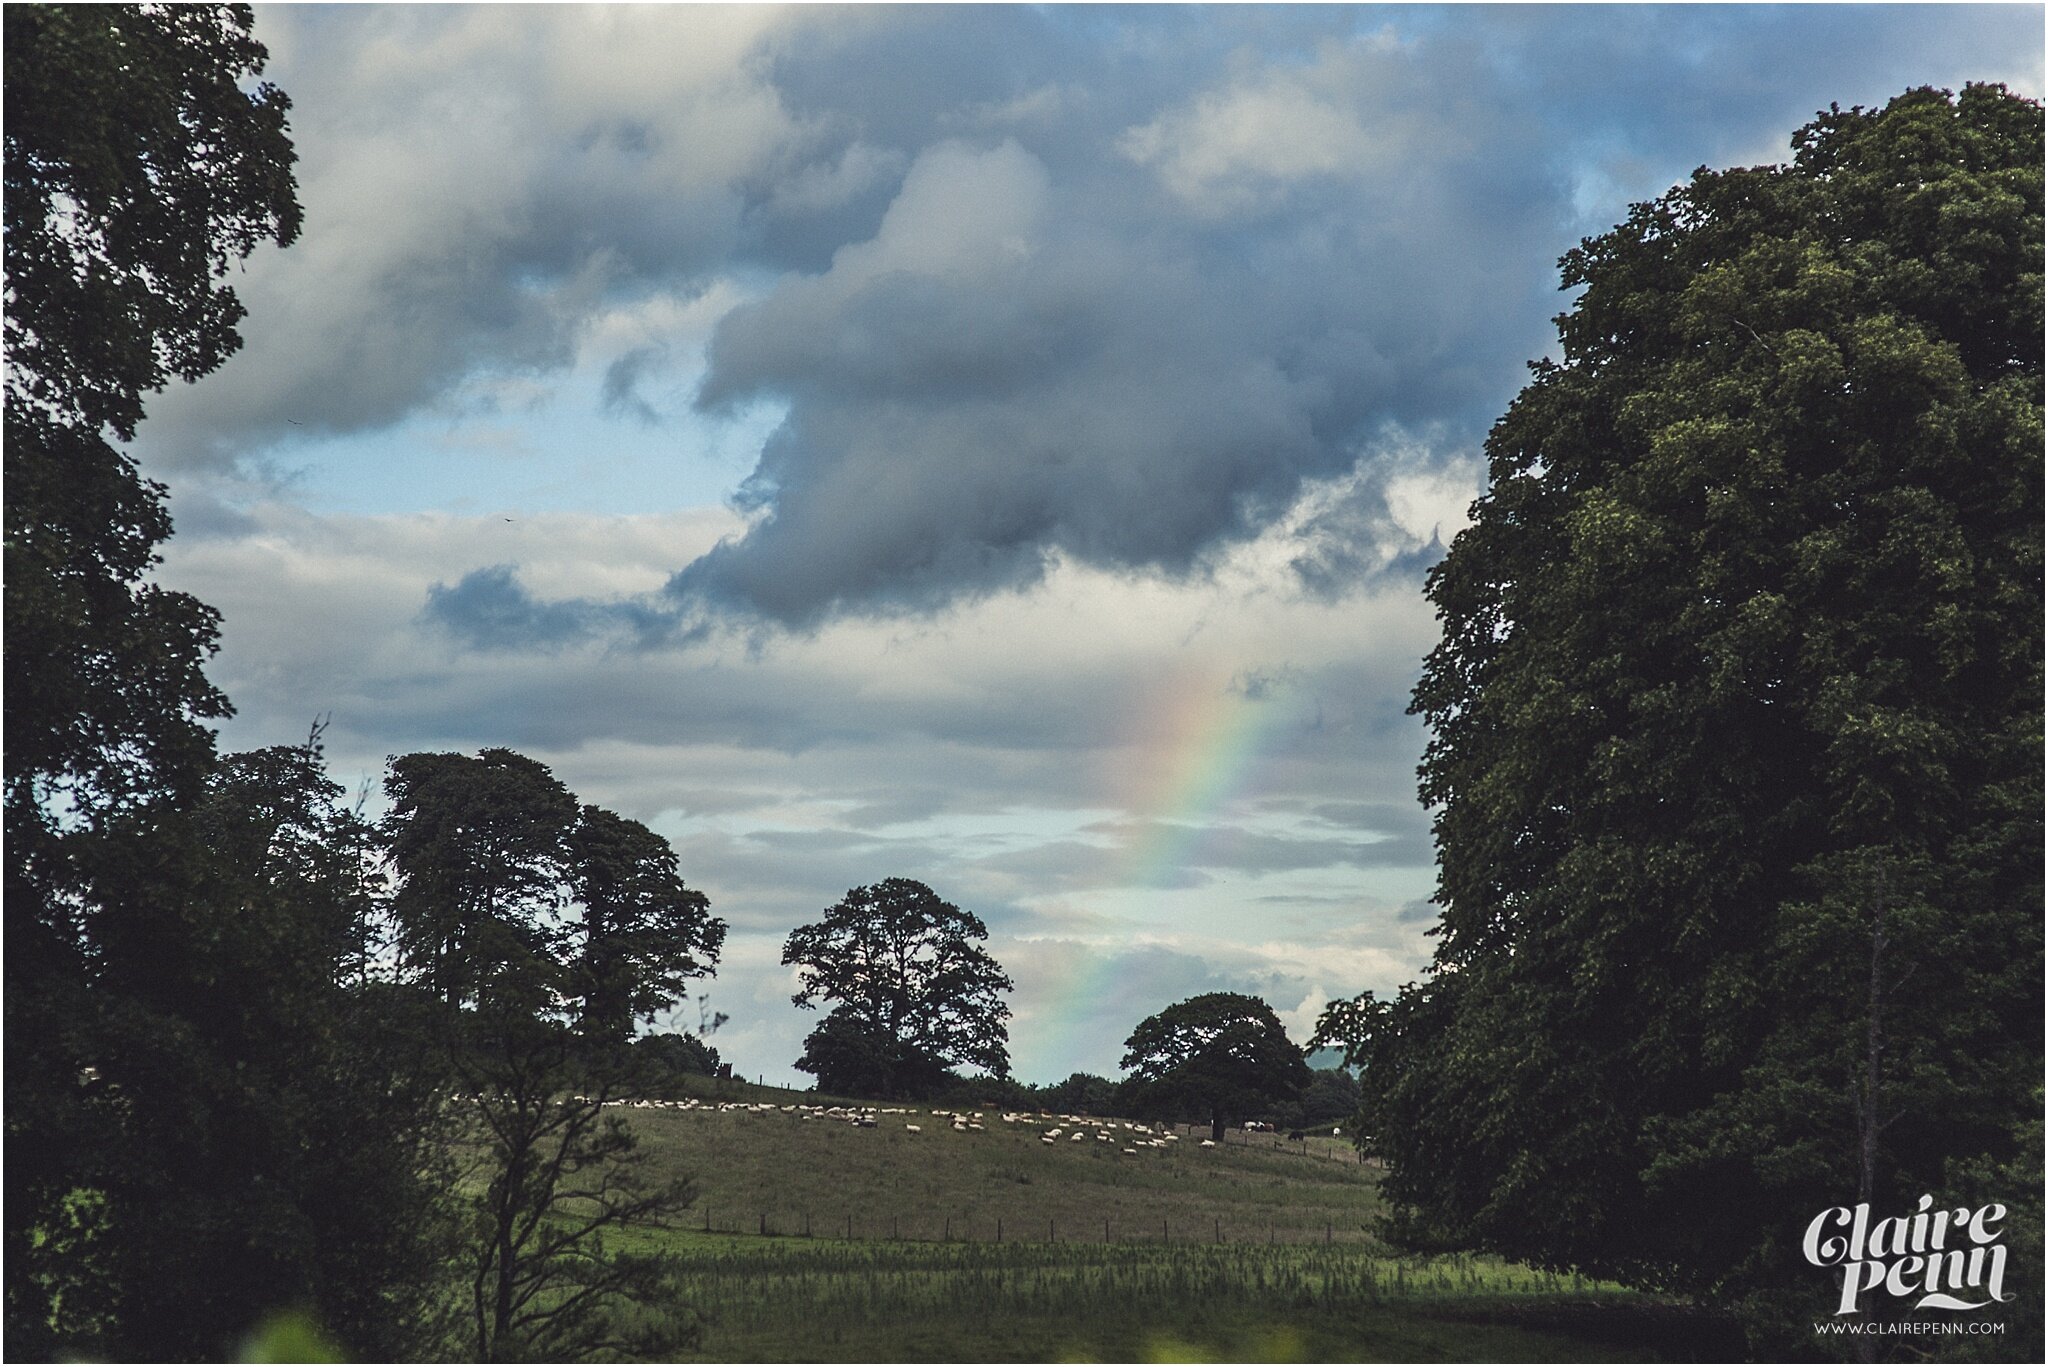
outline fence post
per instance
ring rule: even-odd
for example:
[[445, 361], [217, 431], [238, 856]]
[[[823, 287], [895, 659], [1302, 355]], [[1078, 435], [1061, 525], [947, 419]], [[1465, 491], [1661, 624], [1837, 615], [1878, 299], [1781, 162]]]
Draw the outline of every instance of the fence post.
[[996, 1229], [995, 1240], [999, 1245], [1003, 1240], [1003, 1228], [1000, 1216], [996, 1222]]
[[951, 1237], [950, 1228], [950, 1214], [945, 1219], [944, 1233], [943, 1237], [945, 1241], [950, 1242]]
[[1215, 1242], [1219, 1244], [1222, 1242], [1220, 1231], [1220, 1217], [1216, 1217], [1215, 1222]]
[[759, 1232], [764, 1237], [767, 1233], [765, 1211], [759, 1214]]

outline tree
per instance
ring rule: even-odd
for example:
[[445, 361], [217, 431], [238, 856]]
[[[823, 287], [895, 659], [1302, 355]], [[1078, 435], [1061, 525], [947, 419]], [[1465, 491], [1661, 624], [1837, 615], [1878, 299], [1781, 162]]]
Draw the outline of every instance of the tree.
[[929, 887], [908, 879], [889, 879], [875, 886], [854, 888], [818, 922], [797, 928], [785, 942], [781, 963], [800, 967], [801, 990], [791, 999], [799, 1007], [812, 1008], [822, 999], [840, 1003], [807, 1041], [797, 1068], [818, 1074], [821, 1087], [837, 1091], [873, 1088], [872, 1094], [889, 1097], [920, 1093], [942, 1080], [946, 1069], [958, 1065], [976, 1066], [997, 1077], [1008, 1076], [1007, 1005], [999, 997], [1013, 986], [987, 951], [974, 942], [987, 939], [986, 927], [976, 916], [938, 898]]
[[665, 1095], [675, 1084], [673, 1080], [678, 1074], [692, 1074], [707, 1077], [716, 1077], [720, 1063], [719, 1051], [697, 1034], [660, 1032], [641, 1036], [633, 1045], [635, 1052], [644, 1056], [649, 1074], [666, 1078], [662, 1085]]
[[397, 885], [391, 904], [404, 971], [435, 1005], [446, 1064], [456, 1081], [472, 1168], [465, 1185], [480, 1189], [464, 1250], [468, 1350], [478, 1360], [568, 1360], [611, 1354], [660, 1356], [693, 1342], [695, 1322], [677, 1303], [670, 1260], [618, 1246], [619, 1230], [672, 1217], [692, 1199], [687, 1178], [650, 1174], [631, 1133], [608, 1105], [660, 1082], [652, 1053], [627, 1047], [635, 1017], [660, 1011], [682, 996], [689, 980], [712, 973], [725, 931], [703, 896], [683, 886], [672, 849], [645, 826], [578, 802], [544, 764], [500, 747], [477, 754], [413, 754], [392, 760], [386, 782], [392, 805], [381, 832]]
[[[117, 995], [108, 980], [131, 972], [110, 947], [139, 923], [198, 914], [181, 889], [169, 904], [132, 898], [139, 849], [175, 866], [179, 852], [141, 833], [158, 824], [168, 839], [205, 786], [214, 753], [208, 722], [228, 714], [227, 702], [201, 672], [217, 633], [211, 608], [146, 581], [170, 528], [162, 494], [111, 441], [133, 438], [146, 394], [208, 372], [235, 349], [239, 305], [220, 281], [230, 264], [267, 239], [289, 244], [299, 227], [283, 93], [254, 81], [266, 60], [247, 8], [42, 6], [9, 7], [4, 16], [4, 263], [6, 286], [4, 655], [8, 697], [4, 721], [7, 1353], [33, 1359], [121, 1344], [133, 1355], [216, 1352], [218, 1343], [151, 1335], [132, 1308], [170, 1268], [134, 1253], [138, 1210], [97, 1185], [96, 1161], [121, 1149], [123, 1108], [108, 1105], [106, 1089], [129, 1085], [115, 1058], [96, 1064], [110, 1023], [138, 1021], [159, 1011]], [[189, 1000], [161, 1003], [159, 1040], [173, 1044]], [[206, 1098], [186, 1097], [194, 1116], [205, 1116]]]
[[1291, 1043], [1271, 1007], [1254, 996], [1221, 992], [1204, 994], [1173, 1005], [1141, 1022], [1127, 1040], [1121, 1066], [1130, 1076], [1134, 1098], [1147, 1110], [1207, 1115], [1214, 1139], [1221, 1141], [1228, 1122], [1295, 1098], [1312, 1079], [1301, 1051]]
[[573, 1361], [619, 1357], [655, 1361], [697, 1344], [698, 1323], [679, 1298], [673, 1256], [617, 1246], [616, 1237], [629, 1226], [664, 1223], [687, 1209], [695, 1194], [688, 1177], [651, 1173], [632, 1133], [611, 1107], [653, 1079], [625, 1047], [593, 1040], [534, 1008], [552, 990], [545, 978], [517, 991], [513, 980], [534, 968], [498, 975], [484, 998], [461, 1018], [452, 1060], [466, 1096], [469, 1150], [477, 1159], [471, 1180], [482, 1187], [465, 1250], [469, 1355], [478, 1361]]
[[1358, 1110], [1359, 1092], [1356, 1080], [1344, 1068], [1314, 1069], [1310, 1082], [1297, 1100], [1280, 1108], [1274, 1115], [1276, 1125], [1291, 1131], [1322, 1127], [1349, 1120]]
[[1117, 1098], [1117, 1084], [1107, 1078], [1077, 1071], [1060, 1083], [1044, 1089], [1038, 1099], [1042, 1108], [1063, 1113], [1103, 1116], [1114, 1114]]
[[[1420, 791], [1436, 815], [1443, 917], [1430, 976], [1387, 1002], [1361, 998], [1328, 1021], [1362, 1071], [1362, 1127], [1391, 1165], [1385, 1187], [1412, 1242], [1445, 1242], [1687, 1294], [1813, 1302], [1826, 1292], [1799, 1257], [1797, 1220], [1866, 1195], [1881, 1211], [2017, 1157], [2041, 1072], [2041, 992], [2041, 110], [1996, 86], [1911, 91], [1879, 111], [1830, 109], [1796, 135], [1793, 165], [1699, 173], [1564, 258], [1564, 285], [1585, 290], [1560, 323], [1562, 359], [1542, 364], [1488, 439], [1492, 485], [1428, 586], [1444, 626], [1413, 700], [1431, 728]], [[2038, 1150], [2030, 1190], [1993, 1198], [2038, 1208]]]
[[437, 998], [453, 1007], [477, 1000], [495, 973], [518, 968], [533, 957], [552, 961], [562, 953], [567, 930], [559, 914], [567, 901], [570, 872], [569, 837], [579, 815], [576, 800], [543, 764], [505, 748], [486, 748], [476, 756], [418, 753], [393, 759], [384, 785], [392, 806], [385, 820], [385, 841], [398, 886], [392, 902], [399, 953], [407, 969]]
[[573, 890], [582, 909], [583, 1029], [593, 1037], [623, 1044], [630, 1039], [635, 1019], [651, 1015], [682, 996], [689, 982], [706, 974], [719, 955], [726, 929], [724, 921], [710, 916], [707, 897], [684, 886], [673, 847], [645, 826], [594, 806], [585, 806], [568, 842]]
[[442, 1077], [403, 1009], [357, 973], [353, 960], [374, 899], [360, 859], [359, 820], [325, 773], [316, 737], [305, 744], [225, 757], [190, 811], [159, 803], [108, 823], [92, 840], [98, 887], [157, 914], [91, 917], [97, 974], [79, 1004], [78, 1073], [68, 1094], [70, 1199], [61, 1206], [72, 1243], [10, 1270], [10, 1287], [48, 1292], [54, 1332], [65, 1342], [116, 1357], [217, 1358], [268, 1312], [303, 1307], [353, 1353], [409, 1358], [436, 1346], [448, 1223]]

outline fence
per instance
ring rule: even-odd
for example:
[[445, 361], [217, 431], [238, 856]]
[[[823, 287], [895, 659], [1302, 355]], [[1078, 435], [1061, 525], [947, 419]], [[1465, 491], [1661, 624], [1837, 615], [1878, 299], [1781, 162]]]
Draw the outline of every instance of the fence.
[[1249, 1224], [1220, 1216], [1076, 1221], [1047, 1217], [1042, 1223], [1011, 1218], [940, 1213], [909, 1220], [898, 1214], [862, 1218], [852, 1211], [824, 1213], [811, 1211], [721, 1210], [706, 1202], [689, 1226], [706, 1233], [751, 1234], [764, 1237], [838, 1239], [856, 1242], [1115, 1244], [1364, 1244], [1376, 1242], [1352, 1212], [1321, 1212], [1311, 1222]]

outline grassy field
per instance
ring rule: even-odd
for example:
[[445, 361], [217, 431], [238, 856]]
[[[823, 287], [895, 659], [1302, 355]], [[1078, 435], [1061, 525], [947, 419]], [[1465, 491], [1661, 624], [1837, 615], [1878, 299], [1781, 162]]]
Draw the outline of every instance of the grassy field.
[[[883, 1114], [875, 1128], [859, 1129], [839, 1121], [801, 1119], [802, 1112], [632, 1110], [631, 1121], [654, 1167], [664, 1175], [689, 1173], [697, 1182], [696, 1226], [708, 1232], [833, 1235], [843, 1238], [1068, 1243], [1170, 1242], [1361, 1243], [1378, 1206], [1373, 1173], [1343, 1141], [1324, 1138], [1298, 1143], [1233, 1130], [1224, 1145], [1208, 1150], [1186, 1131], [1167, 1148], [1125, 1153], [1138, 1136], [1117, 1122], [1005, 1124], [999, 1112], [984, 1112], [983, 1130], [957, 1133], [927, 1106], [910, 1115]], [[1040, 1133], [1056, 1125], [1064, 1131], [1057, 1143], [1041, 1143]]]
[[817, 1103], [816, 1097], [727, 1084], [726, 1097], [777, 1109], [716, 1111], [630, 1110], [630, 1121], [656, 1169], [695, 1176], [700, 1200], [678, 1228], [632, 1230], [629, 1241], [683, 1255], [683, 1295], [705, 1324], [700, 1361], [1677, 1361], [1728, 1354], [1669, 1306], [1621, 1291], [1478, 1258], [1398, 1259], [1373, 1238], [1377, 1175], [1343, 1142], [1232, 1133], [1225, 1144], [1205, 1150], [1187, 1131], [1165, 1151], [1135, 1146], [1135, 1131], [1066, 1124], [1053, 1145], [1039, 1139], [1051, 1123], [1005, 1124], [1000, 1110], [984, 1110], [982, 1130], [957, 1133], [927, 1106], [862, 1129], [779, 1108]]

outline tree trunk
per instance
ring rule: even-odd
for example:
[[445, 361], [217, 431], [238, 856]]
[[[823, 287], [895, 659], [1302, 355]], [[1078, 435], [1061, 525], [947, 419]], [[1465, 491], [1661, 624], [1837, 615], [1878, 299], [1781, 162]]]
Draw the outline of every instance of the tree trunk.
[[1219, 1144], [1224, 1141], [1226, 1126], [1225, 1118], [1219, 1110], [1212, 1109], [1212, 1116], [1211, 1125], [1212, 1131], [1211, 1138]]

